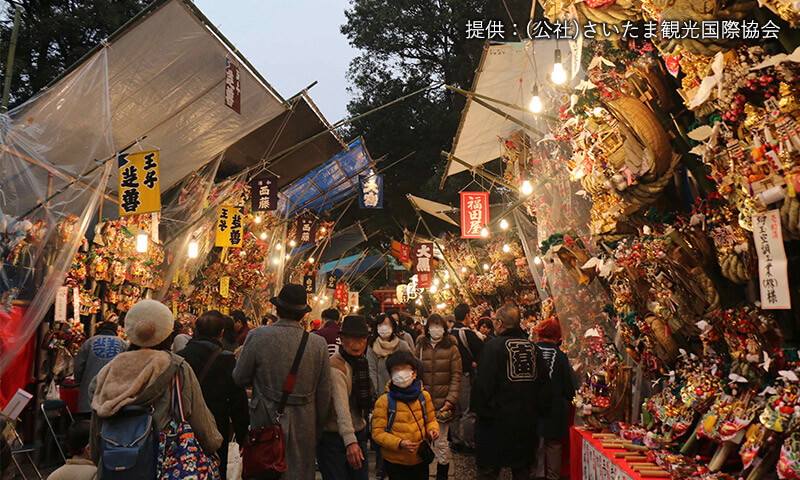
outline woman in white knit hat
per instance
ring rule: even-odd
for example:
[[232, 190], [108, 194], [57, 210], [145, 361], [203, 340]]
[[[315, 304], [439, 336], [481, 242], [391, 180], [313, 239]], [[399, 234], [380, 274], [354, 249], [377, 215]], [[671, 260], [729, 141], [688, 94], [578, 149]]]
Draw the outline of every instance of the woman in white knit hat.
[[200, 386], [191, 367], [184, 358], [170, 352], [174, 320], [171, 310], [165, 305], [155, 300], [142, 300], [131, 308], [125, 318], [125, 331], [132, 344], [128, 351], [118, 355], [100, 371], [89, 387], [92, 410], [92, 441], [90, 445], [92, 459], [97, 465], [101, 456], [99, 436], [104, 419], [112, 416], [128, 405], [152, 407], [153, 426], [156, 433], [162, 432], [172, 418], [170, 404], [172, 379], [178, 373], [181, 386], [181, 393], [186, 419], [190, 424], [201, 447], [209, 455], [213, 455], [220, 447], [223, 439], [216, 427], [215, 420], [205, 403]]

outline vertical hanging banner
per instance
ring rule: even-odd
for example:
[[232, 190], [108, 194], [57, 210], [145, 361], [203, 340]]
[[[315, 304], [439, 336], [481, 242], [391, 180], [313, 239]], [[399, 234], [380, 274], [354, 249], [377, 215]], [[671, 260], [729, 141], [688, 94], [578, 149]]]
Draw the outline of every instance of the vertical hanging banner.
[[359, 175], [359, 194], [359, 208], [364, 209], [379, 209], [383, 208], [383, 175], [374, 174], [370, 175]]
[[80, 304], [81, 306], [80, 297], [80, 291], [77, 286], [73, 288], [73, 314], [74, 314], [73, 318], [75, 322], [80, 321]]
[[337, 301], [339, 306], [346, 306], [348, 301], [348, 296], [349, 292], [348, 288], [346, 284], [340, 284], [337, 284], [334, 297]]
[[278, 179], [272, 175], [258, 175], [250, 181], [251, 207], [252, 211], [274, 211], [277, 207]]
[[418, 278], [418, 285], [422, 288], [426, 288], [430, 286], [431, 282], [431, 276], [433, 268], [433, 243], [428, 242], [424, 243], [415, 244], [414, 251], [414, 272]]
[[221, 298], [229, 298], [230, 277], [226, 276], [222, 276], [220, 279], [220, 285], [219, 290]]
[[226, 58], [225, 79], [225, 105], [233, 110], [238, 114], [241, 114], [241, 80], [238, 66]]
[[161, 203], [159, 175], [159, 154], [158, 150], [130, 153], [122, 153], [117, 156], [118, 170], [119, 215], [124, 216], [161, 211]]
[[326, 284], [326, 288], [331, 289], [335, 289], [337, 285], [338, 278], [332, 273], [328, 275]]
[[69, 287], [65, 286], [60, 286], [56, 294], [55, 305], [55, 311], [54, 322], [66, 322], [67, 318], [68, 292]]
[[219, 209], [215, 241], [215, 245], [221, 247], [241, 247], [243, 244], [243, 227], [244, 207], [228, 206], [220, 206]]
[[399, 242], [393, 240], [391, 245], [391, 249], [390, 254], [397, 259], [399, 263], [404, 264], [410, 262], [410, 247]]
[[306, 274], [303, 280], [303, 284], [307, 293], [311, 294], [316, 292], [316, 275], [312, 274]]
[[483, 227], [489, 224], [489, 196], [488, 192], [461, 192], [460, 197], [461, 230], [462, 230], [461, 238], [482, 238], [480, 234]]
[[299, 246], [314, 242], [316, 239], [316, 223], [313, 217], [301, 217], [297, 219], [296, 228], [296, 241]]
[[784, 248], [781, 224], [780, 211], [776, 209], [754, 214], [752, 220], [754, 241], [759, 261], [759, 282], [761, 297], [761, 309], [790, 309], [791, 305], [787, 265], [787, 260]]
[[359, 307], [359, 292], [357, 291], [351, 291], [349, 292], [348, 301], [348, 305], [352, 311], [356, 311]]

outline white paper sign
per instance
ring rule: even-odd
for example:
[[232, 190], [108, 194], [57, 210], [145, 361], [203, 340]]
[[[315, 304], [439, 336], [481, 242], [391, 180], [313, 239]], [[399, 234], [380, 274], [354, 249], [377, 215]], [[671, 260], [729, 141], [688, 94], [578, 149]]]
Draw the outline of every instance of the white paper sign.
[[58, 288], [55, 301], [55, 315], [54, 320], [57, 322], [66, 322], [67, 316], [67, 301], [68, 291], [69, 287], [63, 286]]
[[349, 294], [348, 305], [350, 306], [351, 310], [355, 310], [358, 308], [359, 300], [359, 293], [356, 291], [350, 291]]
[[761, 309], [790, 309], [791, 307], [786, 257], [783, 242], [780, 214], [778, 209], [754, 214], [752, 220], [754, 240], [759, 260], [759, 284], [761, 295]]
[[20, 388], [11, 399], [0, 414], [1, 415], [11, 420], [16, 420], [22, 412], [23, 409], [32, 398], [32, 394]]
[[154, 243], [159, 244], [159, 212], [151, 212], [151, 239]]
[[80, 320], [80, 292], [78, 287], [73, 287], [73, 307], [74, 319], [76, 322]]

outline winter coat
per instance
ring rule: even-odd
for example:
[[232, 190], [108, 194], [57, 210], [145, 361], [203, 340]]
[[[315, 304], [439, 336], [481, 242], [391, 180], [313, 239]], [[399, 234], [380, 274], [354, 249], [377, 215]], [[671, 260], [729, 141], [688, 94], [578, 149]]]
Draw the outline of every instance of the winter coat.
[[[392, 353], [403, 351], [412, 352], [406, 341], [399, 337], [393, 337], [390, 341], [392, 344], [397, 339], [397, 343], [391, 351], [377, 347], [381, 341], [380, 337], [377, 337], [372, 345], [367, 347], [367, 357], [369, 364], [370, 374], [374, 396], [373, 398], [377, 398], [384, 392], [385, 388], [391, 379], [390, 375], [385, 366], [386, 358]], [[377, 351], [381, 351], [380, 355]]]
[[91, 413], [91, 408], [89, 393], [89, 385], [101, 369], [117, 355], [127, 350], [128, 344], [113, 332], [109, 330], [100, 331], [94, 336], [88, 339], [81, 347], [75, 359], [74, 378], [79, 383], [78, 412], [83, 413]]
[[541, 341], [536, 343], [542, 354], [551, 381], [552, 405], [549, 415], [539, 417], [538, 426], [538, 435], [545, 438], [557, 439], [569, 436], [569, 406], [575, 394], [574, 372], [565, 353], [559, 349], [555, 343]]
[[538, 416], [549, 414], [551, 397], [550, 380], [541, 351], [528, 340], [528, 335], [519, 328], [513, 328], [505, 331], [485, 345], [477, 370], [471, 396], [471, 409], [476, 413], [477, 465], [485, 467], [513, 467], [522, 468], [531, 466], [537, 442], [536, 429]]
[[439, 430], [432, 401], [428, 392], [423, 390], [423, 394], [426, 402], [426, 417], [423, 416], [419, 399], [409, 403], [397, 401], [395, 418], [390, 432], [385, 431], [388, 424], [388, 393], [382, 395], [376, 402], [372, 419], [372, 439], [381, 446], [381, 450], [384, 460], [397, 464], [406, 465], [416, 465], [422, 462], [416, 452], [412, 453], [400, 448], [401, 440], [408, 440], [417, 443], [421, 442], [424, 434], [431, 430]]
[[328, 346], [328, 352], [330, 356], [337, 354], [341, 343], [338, 332], [340, 330], [340, 326], [336, 321], [329, 320], [323, 327], [316, 331], [314, 333], [325, 338]]
[[46, 480], [95, 480], [98, 475], [98, 470], [94, 463], [89, 460], [78, 458], [73, 458], [66, 460], [66, 464], [57, 469], [48, 476]]
[[[310, 334], [299, 367], [293, 392], [289, 397], [281, 422], [284, 429], [288, 470], [281, 476], [282, 480], [300, 480], [313, 479], [315, 474], [315, 446], [322, 433], [327, 416], [331, 398], [330, 373], [330, 363], [325, 339], [317, 335]], [[303, 327], [296, 321], [281, 319], [271, 325], [259, 327], [250, 331], [233, 372], [234, 381], [241, 386], [253, 385], [253, 395], [249, 405], [251, 425], [252, 430], [273, 425], [284, 385], [303, 335]]]
[[102, 369], [90, 385], [89, 393], [92, 400], [91, 440], [90, 449], [92, 460], [99, 465], [101, 455], [99, 435], [104, 419], [114, 415], [123, 407], [128, 405], [153, 406], [152, 416], [155, 432], [162, 432], [174, 417], [170, 403], [173, 377], [178, 373], [181, 383], [181, 392], [185, 416], [191, 426], [200, 445], [207, 454], [214, 454], [222, 444], [223, 438], [217, 429], [215, 421], [204, 400], [201, 388], [190, 365], [184, 358], [169, 352], [150, 349], [142, 349], [121, 353]]
[[185, 348], [177, 353], [188, 361], [194, 372], [199, 378], [211, 356], [217, 349], [221, 350], [216, 358], [209, 368], [201, 384], [203, 395], [207, 405], [214, 417], [218, 429], [226, 441], [230, 440], [231, 422], [238, 442], [241, 446], [247, 437], [249, 419], [247, 407], [248, 401], [245, 389], [235, 384], [232, 377], [232, 373], [236, 364], [236, 360], [233, 353], [222, 350], [221, 342], [209, 337], [198, 337], [190, 340]]
[[366, 420], [358, 407], [352, 394], [353, 369], [341, 355], [337, 353], [331, 357], [332, 402], [324, 431], [339, 433], [343, 440], [345, 447], [357, 441], [356, 433], [366, 428]]
[[462, 363], [456, 340], [452, 335], [446, 334], [436, 345], [426, 336], [420, 336], [415, 351], [415, 357], [419, 359], [422, 365], [422, 380], [426, 390], [430, 393], [434, 406], [437, 411], [443, 407], [446, 400], [454, 405], [458, 405], [459, 396], [462, 378]]
[[478, 338], [477, 334], [460, 322], [456, 322], [452, 328], [450, 333], [456, 338], [462, 361], [462, 371], [466, 374], [471, 375], [474, 371], [473, 363], [478, 362], [484, 347], [484, 342]]

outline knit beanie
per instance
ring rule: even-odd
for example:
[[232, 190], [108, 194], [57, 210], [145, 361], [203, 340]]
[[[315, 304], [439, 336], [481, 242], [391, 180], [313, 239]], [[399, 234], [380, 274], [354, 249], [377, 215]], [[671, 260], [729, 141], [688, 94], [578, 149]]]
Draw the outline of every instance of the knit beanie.
[[130, 309], [125, 317], [125, 331], [132, 344], [145, 348], [152, 347], [158, 345], [168, 338], [173, 330], [174, 318], [170, 309], [162, 303], [154, 300], [141, 300]]

